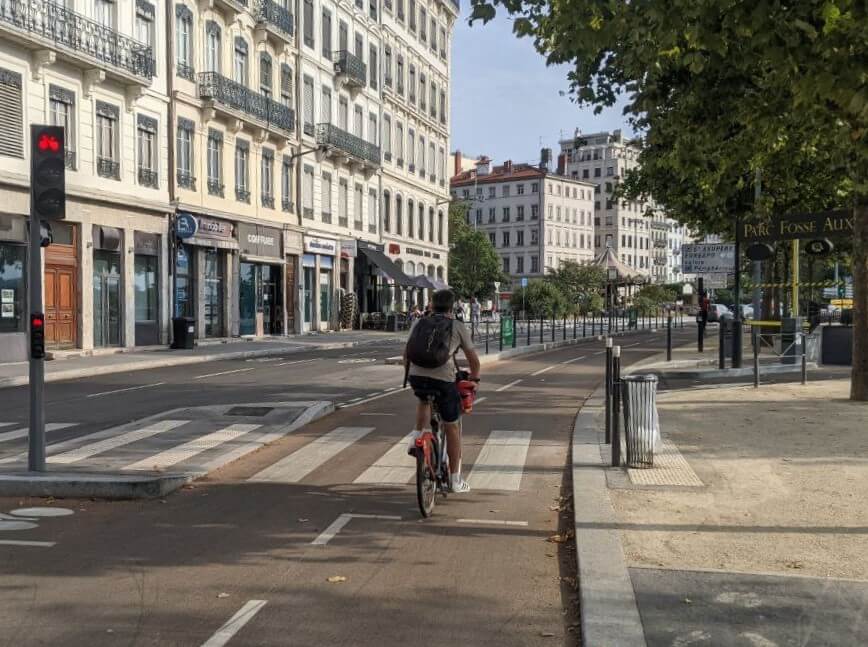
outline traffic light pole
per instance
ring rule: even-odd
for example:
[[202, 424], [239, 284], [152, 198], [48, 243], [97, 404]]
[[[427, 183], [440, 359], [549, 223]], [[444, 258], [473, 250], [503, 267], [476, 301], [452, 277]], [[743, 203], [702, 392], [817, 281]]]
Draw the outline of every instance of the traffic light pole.
[[[29, 366], [29, 380], [30, 406], [28, 468], [31, 471], [41, 472], [46, 470], [46, 453], [44, 407], [44, 357], [35, 358], [30, 351]], [[42, 259], [40, 220], [31, 208], [30, 230], [29, 277], [28, 281], [30, 312], [34, 314], [43, 312]], [[32, 329], [28, 333], [32, 335]]]

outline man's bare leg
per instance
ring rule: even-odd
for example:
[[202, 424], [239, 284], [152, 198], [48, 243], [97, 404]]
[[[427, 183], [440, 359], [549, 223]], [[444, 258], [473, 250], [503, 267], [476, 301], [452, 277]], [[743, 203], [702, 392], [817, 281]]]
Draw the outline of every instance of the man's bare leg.
[[430, 402], [419, 400], [417, 401], [416, 420], [414, 430], [422, 431], [427, 428], [430, 428], [431, 412], [431, 407]]
[[461, 441], [458, 423], [443, 423], [444, 429], [446, 433], [447, 441], [447, 453], [449, 457], [450, 469], [450, 473], [460, 473], [461, 467], [461, 458], [462, 454]]

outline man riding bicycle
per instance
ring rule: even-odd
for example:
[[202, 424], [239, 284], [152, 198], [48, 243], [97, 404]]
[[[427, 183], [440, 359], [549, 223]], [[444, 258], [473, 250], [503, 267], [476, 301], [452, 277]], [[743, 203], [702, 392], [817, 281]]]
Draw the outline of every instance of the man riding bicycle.
[[431, 420], [431, 406], [427, 394], [432, 393], [447, 437], [447, 452], [449, 457], [451, 490], [456, 493], [466, 493], [471, 489], [460, 475], [461, 457], [461, 441], [458, 423], [461, 411], [461, 401], [456, 381], [456, 363], [454, 359], [458, 349], [462, 350], [469, 364], [470, 380], [478, 382], [480, 373], [480, 362], [464, 323], [455, 320], [453, 310], [456, 296], [449, 290], [440, 290], [434, 293], [432, 300], [433, 312], [432, 316], [414, 321], [404, 352], [404, 365], [411, 385], [418, 398], [415, 426], [410, 441], [408, 452], [412, 455], [416, 449], [416, 439], [420, 437]]

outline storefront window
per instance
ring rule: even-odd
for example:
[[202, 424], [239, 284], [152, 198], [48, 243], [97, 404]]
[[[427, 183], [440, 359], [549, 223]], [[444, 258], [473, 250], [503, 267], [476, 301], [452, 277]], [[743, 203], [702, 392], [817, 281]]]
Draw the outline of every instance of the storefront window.
[[224, 257], [220, 250], [207, 248], [204, 252], [204, 324], [206, 337], [217, 337], [223, 335], [223, 281], [222, 262]]
[[134, 283], [135, 295], [135, 317], [136, 323], [155, 323], [158, 317], [158, 290], [157, 285], [158, 257], [137, 254], [134, 261], [135, 271]]
[[332, 284], [332, 270], [330, 266], [328, 269], [322, 267], [322, 262], [321, 260], [320, 278], [320, 322], [327, 325], [331, 320]]
[[25, 281], [26, 269], [26, 246], [22, 245], [0, 242], [0, 333], [17, 332], [26, 332], [26, 285]]
[[95, 250], [93, 270], [94, 345], [98, 347], [119, 346], [121, 342], [121, 320], [120, 257], [119, 253], [105, 250]]
[[190, 317], [194, 316], [194, 292], [193, 288], [194, 266], [192, 252], [191, 248], [186, 245], [179, 245], [177, 250], [176, 257], [175, 298], [175, 316], [179, 317], [184, 316]]

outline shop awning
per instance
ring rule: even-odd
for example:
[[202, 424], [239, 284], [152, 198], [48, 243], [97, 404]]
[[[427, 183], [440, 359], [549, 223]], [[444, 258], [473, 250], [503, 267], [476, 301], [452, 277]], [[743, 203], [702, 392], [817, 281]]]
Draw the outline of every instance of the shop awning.
[[424, 288], [429, 289], [436, 290], [437, 288], [429, 277], [422, 275], [418, 275], [415, 279], [414, 285], [419, 288]]
[[386, 276], [394, 281], [397, 285], [404, 286], [415, 286], [414, 280], [406, 275], [403, 271], [396, 266], [394, 262], [387, 257], [384, 253], [380, 251], [359, 246], [359, 251], [366, 256], [370, 262], [379, 268]]
[[449, 289], [449, 287], [446, 283], [441, 280], [437, 278], [432, 278], [434, 279], [430, 279], [436, 290], [440, 290]]

